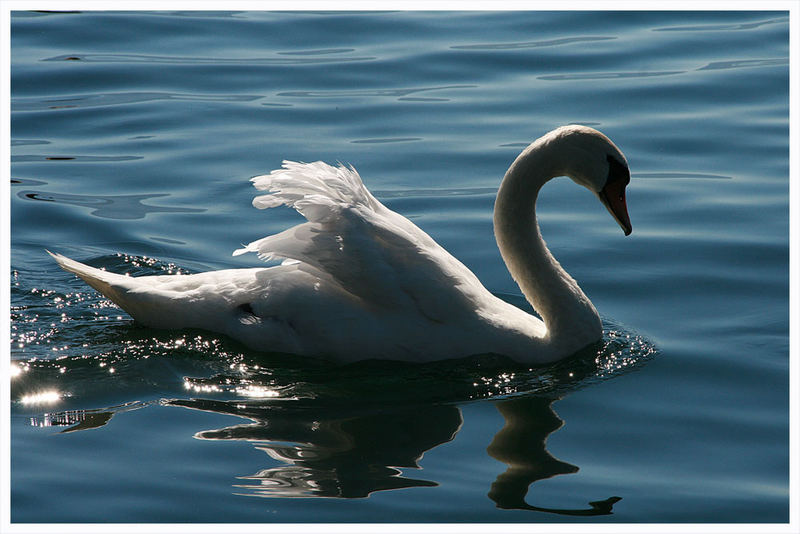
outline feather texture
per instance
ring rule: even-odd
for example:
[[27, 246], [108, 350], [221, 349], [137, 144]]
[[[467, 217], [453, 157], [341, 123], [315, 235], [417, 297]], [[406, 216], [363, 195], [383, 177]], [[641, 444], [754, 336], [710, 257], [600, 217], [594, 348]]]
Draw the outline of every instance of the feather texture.
[[434, 321], [442, 321], [468, 304], [467, 286], [480, 283], [468, 269], [410, 221], [385, 207], [367, 190], [355, 169], [342, 166], [334, 167], [320, 161], [307, 164], [285, 161], [281, 169], [250, 179], [256, 188], [271, 193], [257, 197], [252, 201], [255, 208], [264, 209], [284, 205], [294, 208], [309, 221], [276, 234], [257, 240], [235, 251], [234, 256], [253, 251], [262, 259], [289, 258], [314, 267], [351, 293], [376, 307], [413, 310]]

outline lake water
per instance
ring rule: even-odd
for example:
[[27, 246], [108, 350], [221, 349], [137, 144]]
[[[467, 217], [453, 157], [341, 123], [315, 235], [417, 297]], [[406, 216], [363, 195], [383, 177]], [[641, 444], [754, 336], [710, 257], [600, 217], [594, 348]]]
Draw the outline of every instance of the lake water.
[[[789, 13], [785, 12], [115, 12], [11, 13], [10, 475], [12, 523], [203, 522], [784, 523], [789, 521]], [[471, 268], [491, 291], [527, 309], [497, 250], [492, 233], [492, 207], [500, 178], [524, 145], [568, 122], [590, 125], [605, 132], [626, 153], [632, 172], [628, 204], [634, 232], [627, 238], [594, 197], [564, 178], [548, 183], [538, 202], [542, 233], [561, 264], [575, 277], [605, 319], [603, 343], [558, 365], [530, 369], [497, 356], [419, 365], [369, 362], [342, 367], [310, 358], [247, 351], [229, 338], [202, 332], [146, 329], [52, 261], [45, 247], [98, 267], [134, 275], [260, 266], [255, 255], [230, 256], [240, 245], [296, 224], [301, 217], [290, 209], [255, 210], [250, 177], [279, 167], [283, 159], [352, 163], [381, 202], [409, 218]]]

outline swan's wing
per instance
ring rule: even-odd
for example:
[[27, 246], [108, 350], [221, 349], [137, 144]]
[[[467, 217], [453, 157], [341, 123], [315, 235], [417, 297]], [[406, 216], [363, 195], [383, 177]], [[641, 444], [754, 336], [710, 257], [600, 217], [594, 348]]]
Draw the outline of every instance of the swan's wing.
[[305, 164], [285, 161], [282, 168], [251, 180], [257, 189], [271, 192], [253, 199], [253, 205], [260, 209], [283, 205], [292, 206], [309, 221], [277, 234], [260, 239], [233, 253], [255, 252], [263, 259], [282, 257], [306, 263], [323, 272], [348, 291], [374, 306], [395, 309], [414, 308], [433, 321], [442, 321], [455, 310], [464, 309], [464, 286], [482, 286], [470, 271], [409, 220], [383, 206], [365, 187], [355, 169], [342, 166], [334, 167], [321, 162]]

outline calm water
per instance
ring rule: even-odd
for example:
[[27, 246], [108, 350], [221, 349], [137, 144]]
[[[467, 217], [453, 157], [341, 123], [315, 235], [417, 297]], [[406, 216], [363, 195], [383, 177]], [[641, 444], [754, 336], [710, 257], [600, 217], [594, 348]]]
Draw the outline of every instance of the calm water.
[[[11, 521], [15, 522], [786, 522], [789, 518], [789, 313], [788, 14], [783, 12], [275, 13], [16, 13], [12, 15], [11, 318]], [[371, 362], [341, 367], [312, 359], [248, 352], [232, 340], [198, 331], [165, 332], [145, 328], [51, 261], [45, 248], [115, 271], [136, 275], [260, 265], [253, 255], [230, 257], [238, 246], [300, 221], [291, 209], [254, 210], [249, 178], [278, 167], [282, 159], [352, 162], [384, 204], [412, 219], [475, 272], [490, 290], [523, 307], [527, 306], [500, 259], [492, 235], [492, 206], [499, 180], [521, 148], [558, 124], [581, 123], [603, 130], [627, 155], [633, 174], [628, 201], [634, 232], [628, 239], [595, 199], [564, 178], [548, 184], [539, 201], [541, 228], [556, 258], [575, 276], [605, 319], [604, 343], [557, 366], [530, 370], [498, 357], [416, 366]]]

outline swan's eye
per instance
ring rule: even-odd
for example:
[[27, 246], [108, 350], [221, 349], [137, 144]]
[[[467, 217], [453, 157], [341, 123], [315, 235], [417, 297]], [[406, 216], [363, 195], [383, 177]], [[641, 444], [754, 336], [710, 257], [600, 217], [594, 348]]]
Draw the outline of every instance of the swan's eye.
[[606, 185], [615, 182], [622, 182], [623, 187], [622, 189], [624, 193], [624, 186], [627, 186], [630, 182], [630, 173], [627, 165], [620, 162], [612, 155], [607, 155], [607, 160], [609, 164], [609, 174], [606, 181]]

